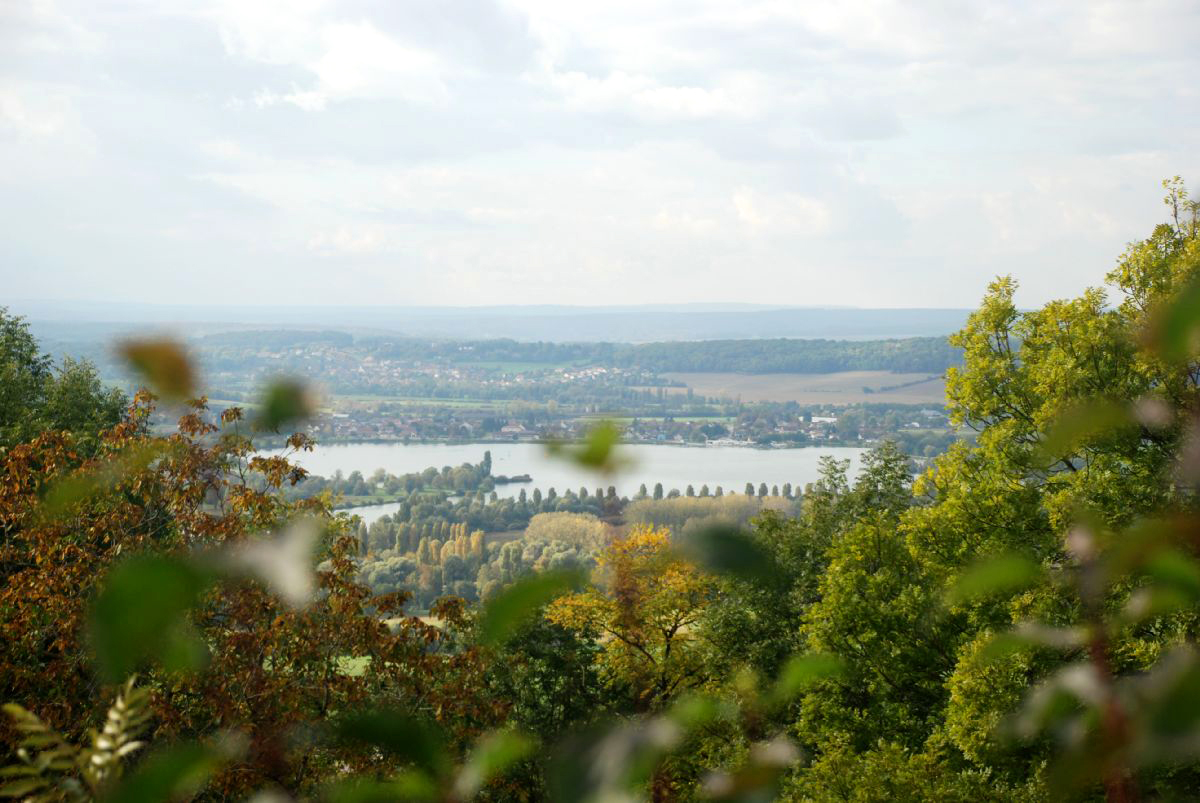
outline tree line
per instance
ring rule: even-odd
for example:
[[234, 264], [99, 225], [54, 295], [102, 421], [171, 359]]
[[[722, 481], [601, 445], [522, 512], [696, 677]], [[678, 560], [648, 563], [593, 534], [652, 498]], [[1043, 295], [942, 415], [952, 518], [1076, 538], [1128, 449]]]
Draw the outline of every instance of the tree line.
[[426, 361], [605, 365], [660, 372], [816, 373], [868, 370], [939, 374], [960, 361], [962, 352], [942, 336], [879, 340], [771, 339], [664, 342], [637, 344], [605, 343], [531, 343], [512, 340], [463, 341], [395, 340], [362, 340], [361, 344], [368, 352], [393, 358]]

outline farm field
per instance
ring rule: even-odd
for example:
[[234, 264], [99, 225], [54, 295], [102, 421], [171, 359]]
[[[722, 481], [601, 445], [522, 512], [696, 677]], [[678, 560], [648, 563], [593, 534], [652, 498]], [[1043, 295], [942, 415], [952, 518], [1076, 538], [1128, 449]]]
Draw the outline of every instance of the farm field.
[[[943, 404], [945, 397], [944, 378], [917, 373], [896, 373], [885, 371], [849, 371], [823, 374], [666, 373], [665, 377], [684, 383], [698, 395], [709, 397], [739, 398], [744, 402], [770, 401], [777, 402], [795, 401], [802, 404], [880, 402], [907, 404]], [[685, 388], [669, 388], [667, 392], [686, 393]]]
[[494, 400], [424, 397], [382, 394], [336, 394], [332, 397], [338, 401], [352, 403], [364, 403], [368, 404], [383, 402], [404, 406], [436, 406], [452, 408], [491, 409], [499, 409], [511, 404], [509, 400]]

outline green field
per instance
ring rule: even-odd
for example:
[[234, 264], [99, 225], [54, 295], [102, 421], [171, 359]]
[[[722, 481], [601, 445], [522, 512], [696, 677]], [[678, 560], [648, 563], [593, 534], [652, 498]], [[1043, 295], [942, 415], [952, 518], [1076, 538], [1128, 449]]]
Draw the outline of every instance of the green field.
[[609, 421], [619, 425], [631, 423], [635, 420], [643, 421], [658, 420], [669, 418], [677, 422], [728, 423], [735, 422], [736, 416], [682, 416], [674, 415], [670, 416], [654, 415], [631, 416], [624, 414], [617, 414], [597, 413], [579, 416], [579, 420], [598, 421]]
[[766, 401], [777, 402], [793, 401], [804, 404], [845, 404], [869, 402], [911, 404], [943, 404], [945, 400], [944, 378], [916, 373], [896, 373], [885, 371], [849, 371], [823, 374], [668, 373], [663, 376], [686, 384], [688, 388], [667, 388], [668, 393], [681, 394], [690, 389], [700, 396], [736, 399], [746, 402]]
[[[505, 407], [513, 403], [511, 400], [455, 399], [424, 397], [416, 397], [373, 394], [354, 394], [352, 395], [334, 395], [334, 399], [341, 402], [364, 403], [378, 403], [382, 402], [412, 406], [426, 405], [459, 408], [484, 409], [496, 409]], [[533, 404], [529, 402], [521, 402], [525, 404]]]

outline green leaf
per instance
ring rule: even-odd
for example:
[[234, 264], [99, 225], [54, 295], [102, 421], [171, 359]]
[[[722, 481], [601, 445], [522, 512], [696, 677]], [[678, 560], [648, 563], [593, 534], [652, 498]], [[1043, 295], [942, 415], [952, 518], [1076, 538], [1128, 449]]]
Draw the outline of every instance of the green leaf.
[[774, 558], [746, 533], [733, 526], [717, 525], [702, 530], [686, 540], [683, 546], [684, 551], [699, 565], [713, 572], [731, 574], [745, 579], [760, 580], [775, 576], [778, 570]]
[[1184, 362], [1195, 353], [1200, 342], [1200, 280], [1193, 280], [1186, 286], [1166, 305], [1158, 310], [1154, 316], [1148, 334], [1149, 343], [1164, 359], [1174, 362]]
[[480, 623], [480, 643], [495, 646], [504, 642], [526, 622], [536, 615], [542, 607], [557, 597], [579, 587], [585, 579], [580, 570], [559, 570], [539, 573], [518, 581], [502, 591], [488, 602], [483, 612]]
[[1182, 737], [1193, 737], [1183, 740], [1193, 758], [1198, 750], [1194, 737], [1196, 728], [1200, 723], [1200, 665], [1194, 652], [1186, 648], [1178, 648], [1156, 665], [1148, 677], [1141, 679], [1143, 686], [1150, 684], [1155, 697], [1147, 707], [1148, 724], [1158, 738]]
[[695, 694], [687, 694], [675, 701], [665, 715], [671, 721], [689, 733], [714, 721], [723, 717], [731, 717], [736, 715], [736, 709], [725, 702], [705, 695]]
[[195, 374], [190, 360], [181, 344], [168, 339], [149, 339], [145, 340], [128, 340], [118, 345], [118, 352], [142, 378], [148, 387], [164, 399], [177, 401], [192, 398], [195, 394]]
[[1076, 649], [1085, 643], [1087, 636], [1086, 630], [1082, 628], [1059, 628], [1047, 626], [1036, 622], [1026, 621], [1018, 624], [1014, 629], [996, 634], [983, 647], [981, 653], [983, 660], [990, 662], [1004, 659], [1033, 647], [1046, 647], [1059, 650]]
[[703, 788], [706, 799], [731, 803], [764, 803], [778, 799], [778, 787], [781, 776], [801, 758], [800, 750], [786, 737], [778, 737], [768, 742], [761, 742], [751, 745], [748, 758], [745, 764], [732, 774], [719, 772], [711, 774], [705, 781]]
[[278, 432], [282, 426], [302, 421], [310, 417], [317, 407], [310, 389], [301, 381], [289, 379], [281, 379], [273, 382], [268, 386], [257, 411], [256, 424], [259, 429], [271, 432]]
[[166, 672], [180, 674], [194, 672], [204, 669], [208, 664], [211, 656], [207, 645], [190, 622], [183, 620], [175, 627], [170, 629], [165, 633], [158, 654], [159, 660]]
[[1134, 423], [1133, 411], [1128, 404], [1107, 400], [1097, 400], [1082, 405], [1062, 414], [1047, 428], [1039, 449], [1045, 458], [1052, 463], [1067, 458], [1076, 452], [1080, 446], [1108, 432]]
[[36, 775], [40, 774], [39, 768], [32, 766], [21, 764], [6, 767], [0, 770], [0, 777], [11, 777]]
[[621, 437], [621, 430], [610, 421], [602, 421], [591, 429], [583, 443], [576, 446], [567, 445], [560, 442], [547, 443], [547, 451], [551, 456], [565, 458], [585, 468], [607, 474], [611, 474], [628, 465], [629, 461], [618, 454], [616, 447]]
[[47, 519], [54, 520], [68, 513], [74, 505], [88, 500], [111, 489], [128, 476], [146, 469], [153, 461], [167, 454], [173, 446], [162, 442], [153, 442], [148, 444], [135, 446], [123, 450], [92, 469], [66, 477], [52, 484], [46, 492], [41, 505], [41, 512]]
[[1027, 695], [1020, 710], [1016, 714], [1015, 725], [1018, 735], [1026, 739], [1032, 738], [1048, 728], [1058, 727], [1066, 720], [1077, 716], [1082, 706], [1098, 707], [1103, 704], [1104, 686], [1103, 681], [1095, 666], [1087, 662], [1078, 662], [1061, 668], [1037, 685]]
[[[110, 682], [117, 682], [133, 672], [143, 660], [168, 654], [178, 668], [184, 652], [179, 646], [179, 638], [186, 638], [186, 615], [214, 579], [210, 573], [189, 562], [172, 557], [147, 555], [129, 559], [118, 565], [109, 575], [91, 613], [91, 630], [96, 656], [102, 673]], [[201, 655], [204, 647], [194, 645], [186, 651], [192, 655]], [[188, 668], [184, 659], [182, 668]]]
[[1159, 549], [1147, 561], [1143, 569], [1150, 579], [1157, 585], [1168, 587], [1187, 596], [1193, 600], [1200, 599], [1200, 567], [1195, 560], [1175, 549]]
[[354, 779], [328, 787], [321, 798], [332, 803], [394, 803], [398, 801], [434, 801], [438, 799], [438, 789], [436, 783], [423, 772], [416, 769], [400, 773], [395, 779], [380, 781]]
[[337, 736], [349, 741], [366, 743], [384, 750], [399, 758], [410, 762], [433, 777], [441, 777], [450, 767], [450, 758], [446, 749], [444, 736], [435, 723], [416, 718], [404, 711], [392, 709], [363, 710], [346, 715], [335, 724]]
[[153, 754], [138, 766], [135, 772], [126, 778], [104, 799], [113, 803], [161, 803], [165, 801], [190, 799], [225, 761], [224, 753], [197, 743], [182, 743]]
[[668, 717], [654, 717], [642, 720], [596, 723], [568, 737], [557, 745], [546, 768], [546, 784], [551, 801], [572, 801], [633, 800], [629, 793], [646, 785], [654, 770], [669, 752], [678, 747], [684, 736], [683, 728]]
[[49, 786], [49, 780], [39, 777], [19, 780], [8, 783], [0, 787], [0, 797], [7, 798], [21, 798]]
[[489, 781], [502, 773], [514, 764], [530, 756], [536, 748], [536, 741], [529, 736], [518, 731], [506, 730], [493, 733], [481, 739], [460, 771], [454, 786], [455, 792], [459, 799], [466, 800], [472, 799], [481, 788]]
[[820, 681], [838, 677], [844, 670], [844, 663], [839, 657], [827, 654], [814, 653], [803, 655], [796, 655], [789, 658], [782, 669], [771, 693], [771, 700], [777, 704], [789, 701], [802, 691]]
[[1033, 584], [1041, 574], [1042, 570], [1038, 564], [1027, 557], [1017, 554], [1008, 554], [986, 559], [965, 570], [959, 577], [947, 594], [947, 601], [951, 604], [958, 604], [997, 594], [1011, 592], [1027, 587]]

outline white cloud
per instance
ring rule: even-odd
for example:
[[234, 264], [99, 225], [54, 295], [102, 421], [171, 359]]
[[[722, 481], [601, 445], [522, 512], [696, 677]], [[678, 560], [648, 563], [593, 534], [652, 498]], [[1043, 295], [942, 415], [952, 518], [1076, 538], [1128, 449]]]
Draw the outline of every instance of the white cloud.
[[87, 27], [67, 13], [53, 0], [28, 0], [24, 2], [15, 2], [0, 4], [0, 47], [11, 57], [18, 53], [33, 54], [95, 53], [103, 46], [103, 36]]
[[353, 226], [343, 225], [317, 233], [309, 238], [307, 248], [311, 251], [326, 256], [337, 256], [371, 254], [395, 248], [389, 227], [376, 225], [369, 226], [359, 225]]
[[307, 91], [293, 91], [283, 98], [307, 110], [322, 110], [330, 100], [396, 98], [416, 102], [441, 102], [447, 99], [449, 93], [439, 77], [439, 65], [435, 55], [422, 50], [403, 46], [367, 22], [330, 24], [322, 32], [322, 55], [307, 66], [317, 78], [316, 87]]
[[560, 93], [568, 107], [592, 113], [622, 111], [651, 118], [702, 118], [721, 117], [748, 118], [757, 114], [765, 99], [760, 82], [752, 75], [745, 74], [734, 76], [713, 87], [663, 85], [645, 75], [631, 75], [622, 71], [613, 72], [602, 78], [596, 78], [578, 70], [560, 73], [552, 72], [544, 80]]
[[30, 88], [0, 85], [0, 127], [5, 128], [22, 137], [53, 137], [62, 133], [72, 117], [70, 101], [65, 95], [34, 91]]
[[310, 1], [293, 8], [245, 3], [222, 7], [216, 14], [224, 47], [228, 54], [275, 66], [296, 67], [313, 76], [310, 86], [262, 87], [253, 93], [253, 101], [258, 108], [286, 102], [308, 111], [324, 111], [332, 101], [395, 99], [418, 103], [440, 103], [448, 100], [449, 92], [441, 77], [447, 67], [429, 50], [402, 43], [367, 20], [340, 21], [324, 3]]
[[[197, 301], [213, 300], [230, 284], [267, 299], [460, 303], [655, 300], [727, 300], [838, 304], [969, 305], [994, 273], [1012, 272], [1025, 283], [1028, 304], [1097, 282], [1126, 241], [1143, 236], [1160, 216], [1158, 180], [1171, 174], [1200, 178], [1200, 100], [1195, 84], [1200, 6], [1190, 0], [1074, 0], [1053, 4], [964, 4], [930, 0], [853, 0], [835, 3], [621, 0], [589, 5], [548, 0], [255, 0], [35, 3], [0, 6], [0, 203], [9, 225], [0, 253], [0, 282], [14, 295], [122, 293], [152, 301], [187, 290]], [[120, 276], [106, 285], [87, 277]]]
[[765, 232], [806, 236], [821, 235], [831, 228], [831, 214], [828, 206], [817, 199], [793, 193], [764, 194], [747, 187], [740, 187], [732, 194], [732, 203], [739, 221], [749, 230], [755, 233]]

